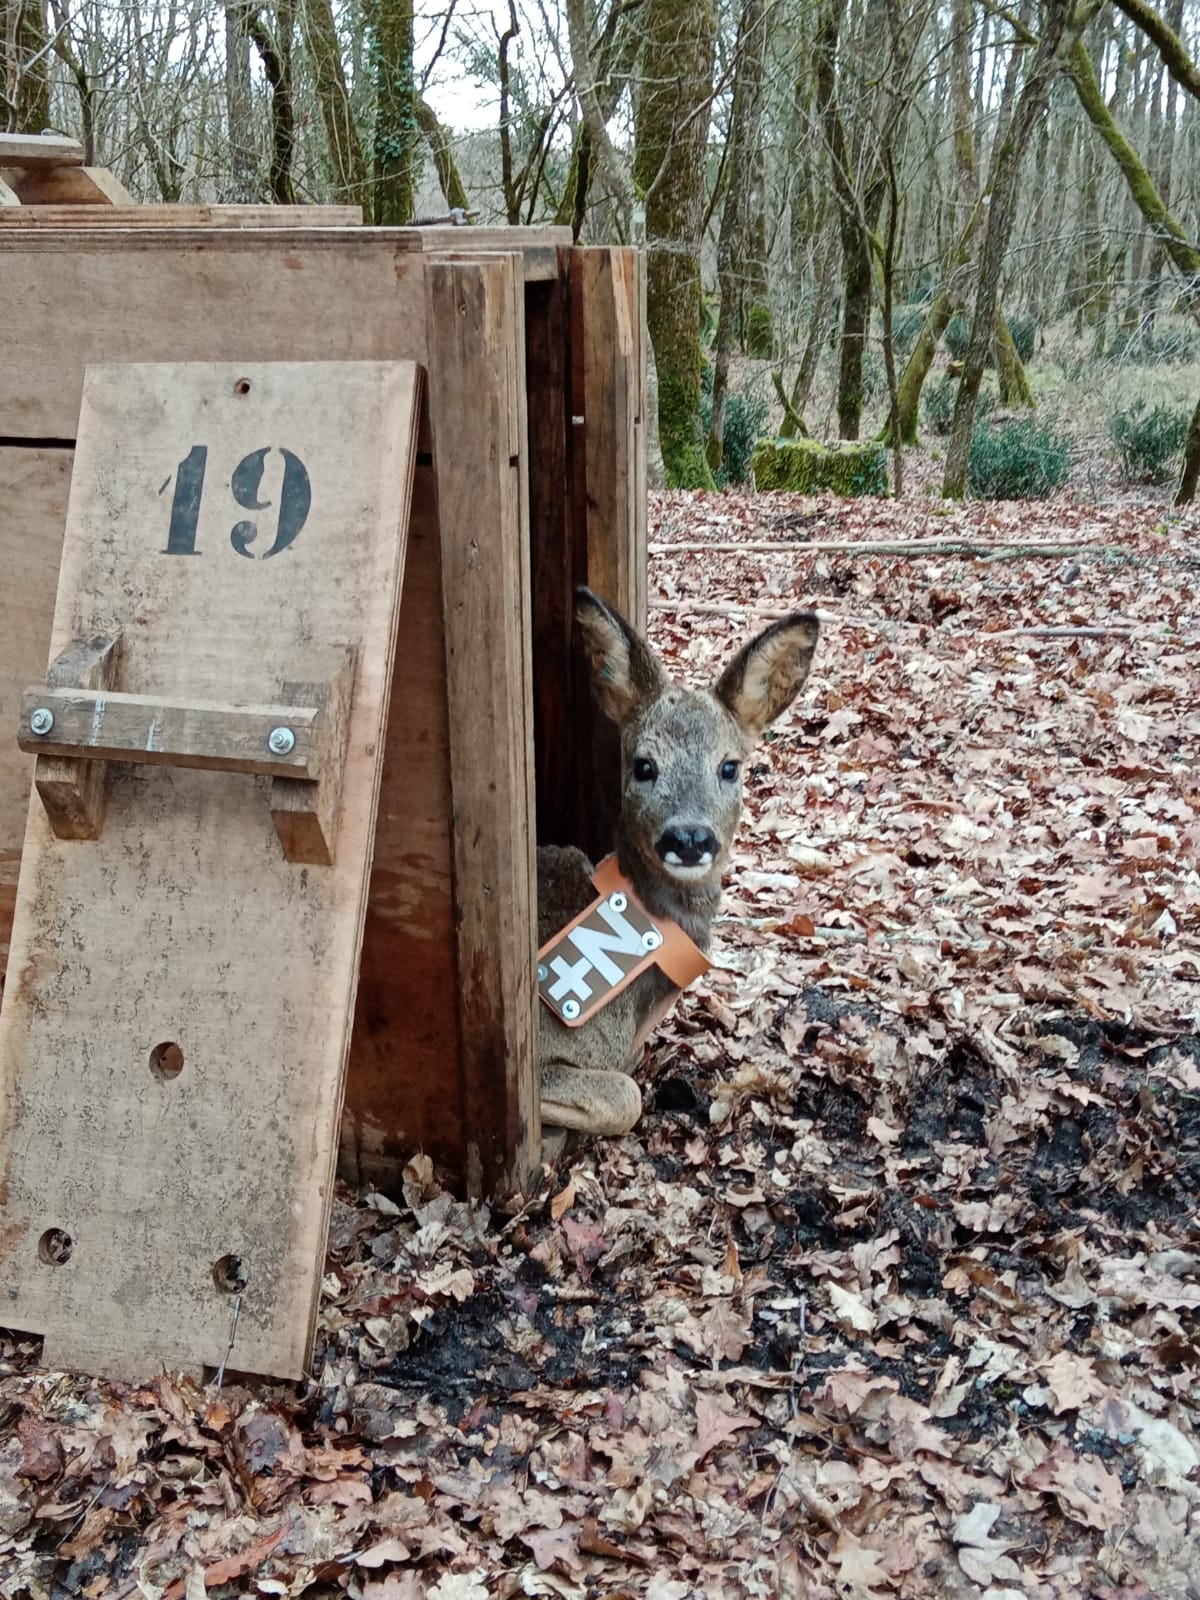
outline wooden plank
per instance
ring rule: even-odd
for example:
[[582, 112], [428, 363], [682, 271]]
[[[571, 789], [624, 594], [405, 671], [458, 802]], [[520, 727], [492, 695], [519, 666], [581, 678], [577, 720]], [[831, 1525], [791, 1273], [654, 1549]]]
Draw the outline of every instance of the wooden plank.
[[84, 147], [78, 141], [62, 135], [15, 133], [0, 133], [0, 166], [82, 166], [86, 159]]
[[337, 233], [331, 247], [318, 229], [291, 238], [284, 229], [255, 235], [224, 230], [186, 243], [167, 229], [121, 232], [106, 241], [120, 247], [99, 250], [105, 233], [73, 230], [71, 249], [44, 254], [37, 242], [55, 235], [23, 234], [30, 246], [0, 260], [7, 304], [21, 308], [5, 325], [5, 381], [0, 387], [0, 437], [70, 440], [74, 437], [85, 367], [89, 361], [317, 360], [408, 359], [424, 362], [426, 355], [423, 262], [419, 252], [379, 244], [366, 229]]
[[[307, 1363], [323, 1263], [342, 1079], [349, 1038], [395, 639], [416, 416], [417, 371], [410, 363], [335, 363], [265, 367], [106, 367], [88, 375], [52, 645], [121, 628], [127, 692], [215, 699], [233, 676], [251, 702], [265, 703], [305, 649], [345, 641], [359, 649], [335, 866], [320, 872], [283, 861], [257, 777], [114, 763], [103, 837], [86, 846], [54, 838], [38, 805], [30, 807], [9, 977], [0, 1018], [0, 1167], [7, 1179], [0, 1219], [0, 1300], [7, 1325], [45, 1333], [44, 1362], [130, 1378], [206, 1363], [299, 1378]], [[280, 560], [250, 559], [230, 487], [261, 440], [283, 441], [308, 473], [312, 512]], [[209, 451], [190, 560], [165, 549], [169, 483], [198, 441]], [[275, 527], [282, 474], [262, 482], [262, 534]]]
[[283, 681], [282, 694], [292, 703], [317, 705], [320, 709], [323, 750], [320, 775], [315, 782], [305, 782], [293, 777], [276, 778], [271, 789], [271, 814], [287, 861], [327, 866], [333, 863], [346, 755], [346, 743], [357, 657], [351, 648], [329, 651], [328, 676]]
[[16, 206], [21, 203], [18, 195], [15, 191], [5, 180], [4, 175], [0, 171], [0, 207], [7, 206]]
[[131, 208], [136, 205], [133, 197], [107, 168], [83, 166], [34, 166], [0, 168], [0, 176], [11, 186], [22, 206], [69, 207], [71, 222], [80, 221], [74, 208], [83, 205]]
[[418, 464], [401, 605], [400, 639], [388, 724], [355, 1024], [347, 1082], [340, 1169], [351, 1183], [372, 1182], [397, 1192], [404, 1163], [418, 1149], [454, 1176], [464, 1173], [467, 1139], [459, 1058], [459, 989], [450, 784], [450, 740], [437, 491], [431, 464]]
[[533, 801], [529, 645], [529, 560], [522, 520], [524, 336], [518, 261], [503, 256], [461, 261], [431, 260], [428, 267], [429, 399], [438, 489], [451, 767], [461, 1055], [468, 1188], [475, 1193], [522, 1183], [531, 1175], [540, 1147], [535, 1051], [534, 978], [536, 926], [532, 832]]
[[71, 471], [72, 451], [0, 446], [0, 635], [0, 977], [6, 966], [22, 843], [30, 799], [34, 762], [18, 748], [14, 737], [22, 689], [46, 673]]
[[[571, 327], [572, 456], [575, 565], [576, 577], [619, 608], [638, 629], [645, 629], [647, 616], [646, 490], [643, 427], [645, 375], [642, 323], [641, 255], [633, 249], [580, 248], [570, 251]], [[616, 728], [593, 706], [587, 674], [577, 672], [572, 680], [571, 722], [576, 730], [572, 840], [597, 860], [612, 848], [619, 801], [620, 747]]]
[[189, 228], [206, 227], [270, 229], [287, 229], [297, 227], [351, 227], [362, 223], [361, 206], [194, 205], [113, 203], [81, 215], [79, 192], [55, 194], [56, 179], [43, 182], [14, 184], [24, 203], [20, 211], [5, 212], [2, 221], [5, 228], [60, 228], [64, 226], [127, 230], [131, 228]]
[[563, 253], [561, 274], [554, 280], [526, 286], [526, 356], [529, 460], [537, 465], [530, 475], [529, 541], [531, 572], [532, 650], [536, 788], [537, 843], [564, 845], [574, 842], [575, 723], [572, 684], [578, 664], [573, 646], [573, 589], [578, 580], [568, 477], [569, 379], [569, 257]]
[[[98, 837], [102, 825], [106, 790], [107, 768], [105, 762], [52, 756], [38, 751], [35, 766], [35, 787], [57, 838], [92, 839]], [[48, 687], [110, 688], [116, 684], [121, 652], [122, 635], [118, 632], [72, 643], [50, 665], [46, 678]]]
[[[18, 728], [18, 744], [28, 753], [106, 759], [134, 763], [314, 780], [320, 777], [328, 754], [324, 710], [320, 704], [239, 705], [174, 696], [41, 686], [25, 690]], [[36, 710], [48, 711], [53, 720], [46, 735], [39, 735], [30, 722]], [[286, 729], [293, 742], [276, 752], [270, 735]]]

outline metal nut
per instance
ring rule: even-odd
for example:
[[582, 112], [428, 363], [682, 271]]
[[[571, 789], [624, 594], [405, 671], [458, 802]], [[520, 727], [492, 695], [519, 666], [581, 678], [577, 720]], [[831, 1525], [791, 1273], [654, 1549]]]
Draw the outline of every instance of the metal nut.
[[648, 951], [653, 951], [660, 947], [663, 941], [660, 933], [654, 929], [650, 929], [645, 932], [642, 937], [642, 943], [644, 948]]
[[30, 715], [30, 728], [35, 735], [43, 736], [49, 733], [54, 725], [54, 715], [48, 708], [36, 708]]
[[562, 1009], [562, 1014], [565, 1019], [572, 1021], [578, 1017], [580, 1012], [580, 1007], [578, 1001], [572, 999], [568, 999], [563, 1002]]
[[272, 730], [268, 739], [269, 750], [274, 754], [282, 756], [291, 753], [295, 746], [296, 741], [294, 733], [290, 728], [281, 726]]
[[609, 906], [614, 912], [623, 913], [627, 908], [628, 903], [626, 895], [620, 892], [616, 892], [609, 897]]

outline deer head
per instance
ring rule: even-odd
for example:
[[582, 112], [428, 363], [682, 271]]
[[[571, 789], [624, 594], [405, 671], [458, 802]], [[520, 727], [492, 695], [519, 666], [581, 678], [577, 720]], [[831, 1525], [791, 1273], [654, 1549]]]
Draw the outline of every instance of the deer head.
[[820, 630], [817, 617], [800, 611], [766, 628], [743, 647], [708, 690], [689, 690], [672, 682], [654, 651], [620, 614], [585, 588], [576, 591], [576, 616], [592, 672], [593, 693], [600, 707], [620, 727], [622, 748], [622, 797], [616, 844], [621, 865], [649, 912], [674, 918], [699, 943], [705, 945], [741, 810], [743, 764], [768, 724], [790, 705], [807, 678]]

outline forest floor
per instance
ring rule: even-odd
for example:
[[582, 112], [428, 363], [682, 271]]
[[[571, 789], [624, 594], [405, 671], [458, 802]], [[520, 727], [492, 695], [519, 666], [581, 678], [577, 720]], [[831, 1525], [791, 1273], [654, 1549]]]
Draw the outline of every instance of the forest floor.
[[[818, 607], [826, 622], [811, 682], [753, 765], [713, 970], [683, 998], [643, 1064], [647, 1112], [635, 1134], [574, 1149], [528, 1194], [487, 1210], [459, 1203], [417, 1158], [398, 1202], [342, 1190], [334, 1211], [316, 1357], [308, 1384], [105, 1384], [38, 1369], [36, 1340], [0, 1335], [0, 1592], [15, 1597], [347, 1595], [365, 1600], [483, 1600], [487, 1597], [981, 1597], [991, 1600], [1194, 1600], [1200, 1593], [1200, 647], [1200, 520], [1145, 503], [1007, 505], [820, 501], [736, 494], [655, 496], [652, 508], [652, 637], [678, 676], [704, 682], [753, 626], [794, 606]], [[869, 543], [912, 539], [915, 554], [870, 553]]]

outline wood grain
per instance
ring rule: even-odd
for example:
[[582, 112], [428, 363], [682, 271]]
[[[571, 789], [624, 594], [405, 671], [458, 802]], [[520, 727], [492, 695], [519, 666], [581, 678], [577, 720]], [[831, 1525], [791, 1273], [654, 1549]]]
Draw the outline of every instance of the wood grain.
[[0, 638], [0, 976], [6, 967], [20, 857], [35, 763], [17, 747], [15, 733], [22, 690], [46, 674], [70, 481], [72, 451], [0, 446]]
[[0, 151], [0, 176], [12, 189], [20, 205], [27, 207], [38, 206], [66, 212], [69, 222], [81, 221], [75, 209], [81, 205], [129, 208], [136, 206], [133, 197], [107, 168], [78, 165], [31, 165], [24, 167], [4, 167]]
[[[39, 806], [30, 807], [0, 1035], [0, 1093], [9, 1113], [0, 1132], [0, 1298], [8, 1325], [45, 1333], [45, 1363], [131, 1378], [222, 1361], [230, 1339], [232, 1299], [217, 1283], [232, 1257], [246, 1272], [231, 1366], [297, 1378], [308, 1358], [322, 1267], [395, 642], [417, 412], [417, 370], [396, 363], [93, 368], [87, 381], [52, 646], [120, 628], [127, 692], [213, 701], [235, 680], [251, 702], [266, 703], [308, 650], [347, 642], [359, 649], [335, 866], [320, 870], [283, 861], [265, 800], [269, 779], [114, 762], [103, 836], [89, 845], [55, 839]], [[245, 559], [229, 544], [229, 521], [241, 510], [220, 493], [233, 464], [260, 440], [286, 441], [312, 475], [312, 516], [281, 560]], [[209, 448], [211, 493], [200, 502], [196, 558], [163, 553], [169, 482], [200, 430]], [[55, 1265], [38, 1244], [52, 1228], [71, 1236], [70, 1260]], [[182, 1050], [182, 1072], [170, 1079], [152, 1070], [167, 1040]]]
[[[100, 836], [106, 795], [107, 765], [101, 761], [43, 754], [40, 749], [36, 754], [34, 782], [54, 834], [59, 838], [92, 839]], [[46, 677], [47, 688], [74, 687], [96, 690], [116, 685], [121, 651], [120, 632], [73, 642], [51, 662]]]
[[532, 830], [533, 776], [529, 650], [529, 559], [523, 519], [524, 363], [523, 299], [517, 260], [501, 256], [458, 261], [431, 260], [428, 268], [429, 400], [438, 488], [453, 820], [461, 1061], [468, 1189], [483, 1193], [527, 1181], [540, 1148], [535, 1053], [534, 979], [536, 928]]
[[46, 166], [83, 165], [86, 158], [83, 145], [67, 136], [0, 132], [0, 166], [19, 166], [23, 167]]

